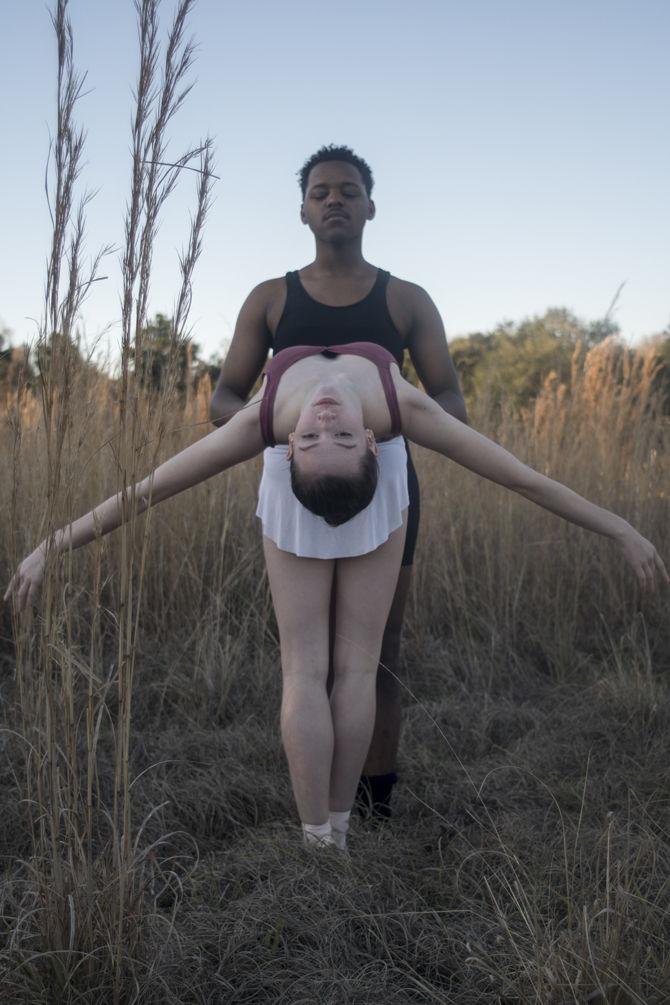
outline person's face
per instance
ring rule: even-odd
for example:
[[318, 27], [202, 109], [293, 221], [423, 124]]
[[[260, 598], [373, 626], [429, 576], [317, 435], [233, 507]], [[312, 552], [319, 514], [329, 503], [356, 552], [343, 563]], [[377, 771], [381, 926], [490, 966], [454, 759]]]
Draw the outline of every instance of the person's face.
[[376, 455], [378, 451], [372, 430], [365, 430], [360, 399], [345, 376], [334, 374], [332, 378], [318, 383], [307, 394], [294, 432], [289, 435], [288, 459], [294, 458], [302, 474], [314, 475], [327, 473], [346, 477], [354, 475], [358, 472], [362, 458], [368, 449]]
[[331, 243], [337, 243], [359, 237], [367, 221], [373, 219], [375, 212], [374, 202], [368, 197], [361, 176], [357, 168], [347, 162], [327, 161], [315, 165], [309, 173], [306, 190], [300, 213], [302, 222], [308, 226], [318, 239]]

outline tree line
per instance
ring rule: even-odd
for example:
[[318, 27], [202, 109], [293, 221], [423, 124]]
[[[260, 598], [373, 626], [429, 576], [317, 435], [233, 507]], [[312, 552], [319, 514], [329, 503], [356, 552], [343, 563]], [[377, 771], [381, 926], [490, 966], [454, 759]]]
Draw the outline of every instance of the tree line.
[[[656, 381], [662, 390], [665, 414], [670, 414], [670, 327], [655, 336], [651, 336], [632, 349], [624, 343], [618, 326], [609, 318], [585, 323], [565, 308], [550, 308], [545, 313], [518, 322], [504, 321], [488, 332], [476, 332], [449, 340], [449, 347], [466, 399], [472, 400], [483, 395], [495, 404], [504, 400], [519, 408], [528, 407], [537, 396], [548, 378], [569, 387], [576, 358], [608, 339], [623, 364], [624, 354], [653, 351], [656, 362]], [[405, 362], [405, 374], [410, 380], [417, 381], [411, 365]]]
[[[565, 308], [551, 308], [544, 313], [518, 322], [504, 321], [488, 332], [476, 332], [449, 340], [450, 351], [459, 375], [464, 395], [471, 400], [483, 394], [496, 404], [503, 399], [521, 409], [531, 404], [549, 377], [569, 387], [576, 353], [585, 353], [608, 338], [623, 358], [626, 348], [617, 325], [609, 319], [585, 323]], [[140, 385], [147, 390], [157, 392], [164, 386], [171, 363], [176, 390], [182, 394], [195, 390], [205, 376], [214, 384], [220, 372], [220, 361], [203, 359], [199, 344], [189, 339], [175, 340], [172, 319], [158, 312], [142, 332], [142, 348], [137, 367]], [[35, 390], [39, 375], [50, 363], [49, 345], [43, 346], [38, 356], [25, 346], [11, 347], [11, 331], [0, 328], [0, 393], [10, 391], [21, 383]], [[652, 351], [656, 361], [656, 379], [662, 391], [665, 414], [670, 414], [670, 327], [644, 340], [632, 352]], [[411, 382], [420, 383], [407, 356], [403, 373]], [[81, 366], [95, 367], [74, 345]]]

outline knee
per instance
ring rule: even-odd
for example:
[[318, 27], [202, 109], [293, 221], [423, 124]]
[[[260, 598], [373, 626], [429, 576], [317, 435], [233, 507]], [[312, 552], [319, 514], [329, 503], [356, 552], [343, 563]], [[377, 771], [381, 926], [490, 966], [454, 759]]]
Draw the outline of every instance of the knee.
[[333, 673], [335, 681], [352, 678], [357, 678], [374, 680], [379, 661], [368, 653], [350, 651], [345, 655], [336, 653], [333, 660]]
[[296, 657], [282, 659], [282, 675], [284, 688], [297, 688], [319, 686], [325, 687], [328, 673], [328, 660], [306, 660]]

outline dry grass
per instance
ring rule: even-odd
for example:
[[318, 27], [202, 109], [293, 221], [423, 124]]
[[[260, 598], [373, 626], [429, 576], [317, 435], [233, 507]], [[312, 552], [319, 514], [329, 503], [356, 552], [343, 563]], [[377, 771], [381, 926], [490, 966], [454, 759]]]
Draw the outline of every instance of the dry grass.
[[[41, 619], [22, 625], [13, 650], [6, 610], [2, 699], [11, 732], [4, 733], [4, 778], [10, 801], [2, 822], [4, 857], [2, 978], [14, 1001], [93, 1001], [116, 986], [120, 1001], [175, 1002], [663, 1002], [670, 987], [667, 914], [670, 874], [667, 736], [669, 726], [667, 596], [643, 599], [614, 547], [439, 459], [419, 454], [424, 512], [405, 645], [405, 721], [394, 823], [385, 833], [354, 823], [350, 862], [317, 865], [302, 848], [278, 728], [280, 681], [276, 635], [254, 515], [257, 463], [225, 474], [157, 508], [148, 537], [137, 633], [128, 756], [130, 837], [121, 966], [117, 964], [118, 867], [113, 806], [120, 716], [117, 651], [122, 547], [119, 533], [65, 558], [55, 571], [49, 657], [52, 703], [43, 702], [44, 670], [38, 659]], [[535, 408], [525, 416], [473, 406], [473, 423], [535, 466], [625, 515], [668, 556], [668, 422], [656, 413], [646, 360], [615, 373], [613, 346], [603, 345], [576, 363], [572, 392], [548, 382]], [[68, 438], [63, 450], [63, 493], [76, 515], [115, 490], [117, 476], [109, 444], [121, 422], [113, 385], [83, 369], [73, 377]], [[45, 426], [29, 401], [3, 418], [4, 453], [12, 452], [21, 422], [16, 484], [2, 482], [0, 504], [8, 528], [13, 494], [21, 517], [15, 544], [4, 536], [0, 561], [6, 571], [41, 535]], [[174, 409], [159, 448], [163, 458], [206, 431], [207, 387]], [[158, 404], [145, 397], [136, 404], [149, 440]], [[139, 523], [129, 547], [143, 548], [143, 530]], [[55, 888], [53, 856], [59, 857], [61, 887]], [[153, 455], [147, 442], [139, 467]], [[38, 767], [28, 744], [43, 754]]]

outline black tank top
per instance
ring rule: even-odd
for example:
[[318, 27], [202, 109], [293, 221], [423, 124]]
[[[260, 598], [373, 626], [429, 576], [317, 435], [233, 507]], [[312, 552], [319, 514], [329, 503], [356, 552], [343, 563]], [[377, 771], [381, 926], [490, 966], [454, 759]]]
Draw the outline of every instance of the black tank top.
[[366, 297], [354, 304], [342, 306], [329, 306], [314, 300], [305, 290], [296, 271], [286, 273], [287, 293], [286, 303], [277, 327], [272, 348], [275, 355], [286, 348], [300, 345], [309, 346], [319, 346], [357, 342], [371, 342], [386, 348], [394, 357], [401, 368], [403, 361], [403, 345], [401, 337], [390, 316], [386, 300], [386, 287], [390, 276], [389, 272], [379, 269], [374, 285]]

